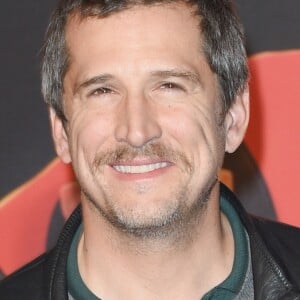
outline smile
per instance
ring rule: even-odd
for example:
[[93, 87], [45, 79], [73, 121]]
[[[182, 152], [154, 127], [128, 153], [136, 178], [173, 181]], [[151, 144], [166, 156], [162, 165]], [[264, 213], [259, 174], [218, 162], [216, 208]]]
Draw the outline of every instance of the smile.
[[149, 164], [141, 165], [114, 165], [113, 168], [117, 171], [121, 173], [134, 174], [141, 174], [149, 172], [169, 166], [169, 163], [165, 162], [160, 162], [158, 163]]

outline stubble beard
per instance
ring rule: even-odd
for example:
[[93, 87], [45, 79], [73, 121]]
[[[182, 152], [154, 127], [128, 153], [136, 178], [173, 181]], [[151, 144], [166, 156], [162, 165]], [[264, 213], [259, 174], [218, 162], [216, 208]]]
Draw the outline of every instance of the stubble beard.
[[[145, 216], [145, 214], [136, 212], [132, 209], [127, 209], [121, 208], [114, 201], [109, 193], [103, 193], [102, 198], [102, 205], [86, 190], [82, 187], [82, 193], [84, 197], [91, 205], [93, 209], [115, 229], [129, 237], [141, 240], [156, 240], [167, 239], [175, 242], [183, 238], [187, 238], [191, 231], [191, 226], [196, 226], [201, 220], [201, 216], [205, 211], [207, 203], [213, 189], [217, 182], [217, 175], [214, 175], [198, 194], [194, 195], [187, 184], [170, 193], [169, 201], [165, 201], [166, 205], [157, 209], [151, 216]], [[176, 163], [180, 162], [182, 172], [193, 173], [193, 167], [183, 153], [176, 152], [160, 144], [149, 144], [140, 149], [133, 149], [128, 146], [123, 146], [113, 151], [98, 154], [93, 163], [93, 173], [95, 177], [101, 170], [102, 166], [123, 161], [133, 158], [140, 155], [156, 158], [167, 158]], [[190, 200], [191, 194], [194, 199]]]

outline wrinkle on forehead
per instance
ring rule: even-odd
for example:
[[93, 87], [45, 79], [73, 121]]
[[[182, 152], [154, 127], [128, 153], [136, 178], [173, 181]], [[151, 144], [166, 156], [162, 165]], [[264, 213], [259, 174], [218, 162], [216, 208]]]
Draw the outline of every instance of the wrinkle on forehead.
[[[199, 18], [194, 17], [191, 11], [191, 8], [183, 4], [179, 3], [162, 6], [137, 7], [112, 15], [108, 17], [99, 19], [92, 17], [80, 21], [78, 15], [74, 15], [69, 21], [66, 30], [66, 40], [69, 56], [69, 66], [73, 63], [81, 49], [85, 47], [85, 42], [84, 37], [94, 35], [95, 43], [98, 36], [103, 41], [102, 50], [108, 47], [112, 46], [121, 40], [126, 47], [132, 47], [132, 52], [142, 46], [147, 48], [153, 46], [159, 47], [163, 50], [168, 48], [169, 44], [175, 43], [174, 36], [180, 36], [182, 40], [176, 39], [176, 48], [183, 48], [189, 45], [191, 50], [194, 48], [198, 53], [202, 52], [202, 44], [201, 33], [199, 29]], [[122, 50], [117, 47], [110, 47], [109, 51], [112, 51], [121, 56]], [[156, 33], [164, 36], [165, 43], [157, 39]], [[93, 44], [89, 46], [92, 51]], [[162, 26], [164, 23], [170, 25]], [[143, 39], [143, 43], [139, 42]]]

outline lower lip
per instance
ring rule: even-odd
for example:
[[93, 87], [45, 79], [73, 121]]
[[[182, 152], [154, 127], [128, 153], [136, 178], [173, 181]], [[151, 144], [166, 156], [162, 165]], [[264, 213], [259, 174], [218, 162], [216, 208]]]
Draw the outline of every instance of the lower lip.
[[110, 168], [115, 176], [120, 180], [127, 181], [136, 181], [154, 178], [160, 176], [164, 174], [171, 169], [173, 165], [172, 164], [165, 167], [153, 170], [148, 172], [142, 173], [123, 173], [116, 170], [112, 167], [110, 167]]

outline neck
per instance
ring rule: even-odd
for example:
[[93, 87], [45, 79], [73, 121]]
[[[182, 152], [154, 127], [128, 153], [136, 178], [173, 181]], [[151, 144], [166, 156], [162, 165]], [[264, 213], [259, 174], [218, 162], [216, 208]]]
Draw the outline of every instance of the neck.
[[227, 219], [219, 210], [219, 203], [210, 199], [206, 209], [197, 222], [190, 222], [189, 227], [170, 238], [140, 239], [121, 234], [116, 230], [108, 229], [106, 222], [97, 215], [95, 221], [90, 218], [83, 218], [90, 221], [84, 223], [84, 232], [80, 241], [78, 250], [79, 268], [82, 278], [91, 291], [100, 298], [105, 299], [181, 299], [198, 299], [211, 289], [220, 283], [230, 274], [233, 262], [234, 252], [234, 244], [231, 229]]

